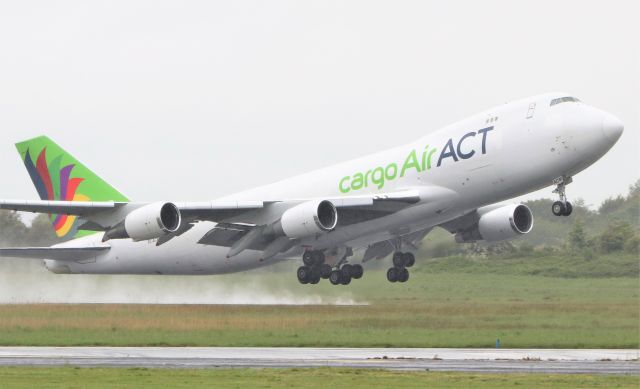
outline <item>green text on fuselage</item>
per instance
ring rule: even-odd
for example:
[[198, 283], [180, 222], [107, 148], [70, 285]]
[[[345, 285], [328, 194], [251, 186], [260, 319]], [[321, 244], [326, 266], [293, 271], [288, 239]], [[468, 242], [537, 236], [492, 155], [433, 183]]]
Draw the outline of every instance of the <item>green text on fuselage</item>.
[[384, 166], [379, 166], [364, 172], [358, 172], [350, 176], [346, 176], [341, 179], [339, 183], [339, 190], [343, 193], [347, 193], [353, 190], [358, 190], [373, 185], [380, 189], [382, 189], [387, 181], [391, 181], [399, 177], [404, 177], [409, 171], [414, 170], [419, 173], [431, 169], [433, 155], [437, 152], [435, 148], [431, 148], [427, 145], [419, 156], [415, 149], [411, 150], [400, 167], [395, 161]]
[[[358, 172], [341, 178], [338, 185], [340, 192], [345, 193], [358, 190], [372, 186], [382, 189], [386, 182], [401, 178], [413, 170], [417, 173], [421, 173], [431, 169], [433, 156], [437, 152], [437, 148], [428, 145], [420, 152], [413, 148], [408, 154], [401, 165], [394, 162], [370, 169], [365, 172]], [[492, 126], [476, 131], [467, 132], [456, 141], [450, 137], [443, 147], [434, 167], [440, 167], [444, 161], [450, 160], [454, 163], [471, 158], [476, 154], [476, 147], [482, 156], [487, 153], [487, 134], [495, 128]]]

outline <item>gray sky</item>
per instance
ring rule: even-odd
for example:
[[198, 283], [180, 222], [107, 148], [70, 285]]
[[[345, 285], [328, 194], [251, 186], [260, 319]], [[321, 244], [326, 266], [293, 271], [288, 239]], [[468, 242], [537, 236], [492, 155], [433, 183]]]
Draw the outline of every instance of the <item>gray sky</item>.
[[[625, 134], [608, 155], [577, 177], [568, 190], [570, 198], [582, 197], [592, 205], [613, 194], [625, 193], [629, 185], [640, 177], [640, 51], [637, 1], [386, 1], [322, 1], [216, 2], [154, 1], [68, 2], [2, 2], [0, 6], [0, 162], [3, 183], [0, 198], [36, 198], [36, 193], [12, 143], [45, 133], [134, 200], [205, 200], [412, 141], [445, 125], [505, 101], [551, 91], [567, 91], [588, 103], [617, 115], [625, 124]], [[549, 189], [528, 197], [551, 196]]]

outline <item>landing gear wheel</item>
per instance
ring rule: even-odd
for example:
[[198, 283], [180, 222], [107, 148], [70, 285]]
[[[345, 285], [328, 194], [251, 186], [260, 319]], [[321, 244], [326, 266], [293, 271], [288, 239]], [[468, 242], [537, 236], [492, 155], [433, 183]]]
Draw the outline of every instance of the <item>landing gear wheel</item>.
[[328, 264], [322, 264], [320, 268], [320, 272], [321, 278], [326, 279], [328, 279], [329, 278], [332, 271], [332, 267]]
[[392, 262], [394, 266], [399, 268], [404, 266], [404, 260], [403, 253], [401, 252], [395, 252], [393, 255]]
[[311, 251], [305, 251], [303, 254], [303, 263], [307, 266], [312, 266], [314, 263], [314, 259], [312, 255], [313, 252]]
[[347, 285], [351, 282], [352, 276], [351, 277], [352, 266], [348, 264], [345, 264], [340, 271], [341, 273], [341, 284], [346, 285]]
[[415, 263], [415, 258], [414, 254], [410, 253], [403, 253], [402, 255], [404, 266], [405, 267], [410, 267], [414, 265]]
[[563, 214], [563, 216], [567, 216], [571, 215], [571, 214], [573, 210], [572, 204], [570, 202], [566, 202], [565, 205], [565, 210]]
[[552, 208], [552, 213], [556, 216], [561, 216], [565, 214], [566, 212], [566, 208], [565, 204], [561, 201], [557, 201], [553, 203]]
[[394, 267], [390, 268], [389, 268], [387, 272], [387, 279], [388, 281], [393, 283], [398, 281], [398, 269]]
[[553, 180], [553, 182], [556, 186], [556, 189], [552, 192], [558, 194], [559, 198], [559, 201], [554, 202], [552, 206], [552, 211], [555, 216], [569, 216], [572, 212], [573, 208], [571, 203], [567, 201], [566, 190], [566, 185], [570, 184], [574, 180], [570, 177], [563, 175]]
[[319, 275], [312, 275], [312, 276], [309, 281], [309, 284], [318, 284], [321, 278]]
[[341, 272], [338, 270], [334, 270], [330, 273], [329, 280], [333, 285], [339, 285], [341, 282]]
[[353, 266], [349, 264], [345, 264], [341, 267], [341, 271], [343, 275], [343, 277], [347, 277], [351, 278], [353, 273]]
[[403, 269], [399, 269], [397, 273], [397, 281], [402, 283], [406, 282], [409, 278], [409, 271], [405, 268], [401, 268]]
[[302, 266], [298, 268], [297, 273], [297, 277], [300, 283], [305, 284], [309, 283], [309, 282], [311, 275], [311, 268], [307, 266]]
[[351, 275], [354, 279], [360, 279], [363, 275], [363, 269], [362, 265], [358, 264], [356, 264], [352, 266]]
[[325, 256], [323, 252], [321, 251], [315, 250], [311, 252], [311, 258], [313, 265], [319, 265], [323, 264], [325, 260]]

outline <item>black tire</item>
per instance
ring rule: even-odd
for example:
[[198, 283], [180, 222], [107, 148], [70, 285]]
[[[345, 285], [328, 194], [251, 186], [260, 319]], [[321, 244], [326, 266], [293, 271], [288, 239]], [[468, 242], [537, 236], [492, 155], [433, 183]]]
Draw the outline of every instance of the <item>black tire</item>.
[[329, 280], [333, 285], [339, 285], [341, 282], [341, 272], [338, 270], [334, 270], [330, 273]]
[[393, 255], [392, 261], [394, 266], [398, 268], [400, 268], [404, 266], [403, 252], [395, 252]]
[[415, 263], [415, 257], [413, 253], [411, 253], [407, 252], [402, 255], [403, 257], [404, 267], [410, 267], [414, 265]]
[[300, 283], [305, 284], [309, 283], [310, 278], [311, 274], [311, 270], [312, 269], [307, 266], [302, 266], [298, 268], [297, 273], [297, 277]]
[[405, 282], [409, 279], [409, 271], [405, 268], [398, 270], [398, 274], [397, 278], [398, 282], [404, 283]]
[[312, 251], [305, 251], [303, 254], [303, 263], [307, 266], [313, 266], [314, 262], [313, 263], [313, 258]]
[[328, 264], [323, 264], [322, 266], [321, 264], [320, 270], [321, 278], [326, 279], [328, 279], [332, 271], [332, 267]]
[[553, 203], [552, 208], [552, 213], [556, 216], [562, 216], [566, 212], [566, 208], [564, 203], [560, 201], [557, 201]]
[[318, 265], [318, 266], [324, 263], [325, 259], [325, 256], [323, 252], [321, 251], [316, 250], [311, 252], [311, 257], [313, 265]]
[[349, 264], [344, 264], [341, 268], [341, 269], [343, 276], [345, 276], [351, 278], [353, 274], [353, 266]]
[[570, 216], [573, 210], [573, 207], [571, 203], [570, 202], [566, 202], [565, 205], [565, 211], [563, 214], [564, 217]]
[[355, 279], [360, 279], [363, 275], [363, 270], [364, 272], [362, 265], [358, 264], [356, 264], [352, 266], [352, 277]]
[[387, 272], [387, 280], [390, 282], [397, 282], [398, 278], [397, 279], [398, 273], [398, 269], [394, 267], [390, 268], [389, 268]]
[[341, 282], [343, 285], [347, 285], [351, 282], [352, 276], [351, 277], [352, 266], [348, 264], [345, 264], [340, 271], [341, 271]]
[[311, 267], [311, 275], [309, 279], [311, 282], [311, 280], [316, 278], [320, 279], [321, 277], [321, 270], [319, 267], [315, 266], [313, 267]]
[[321, 278], [319, 275], [317, 276], [312, 276], [309, 281], [309, 284], [318, 284]]

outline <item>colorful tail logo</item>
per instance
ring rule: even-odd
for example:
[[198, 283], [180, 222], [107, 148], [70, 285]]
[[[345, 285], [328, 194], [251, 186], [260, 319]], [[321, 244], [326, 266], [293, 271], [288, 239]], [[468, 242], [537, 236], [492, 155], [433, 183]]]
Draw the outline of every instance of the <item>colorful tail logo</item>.
[[[46, 153], [46, 147], [39, 153], [35, 166], [32, 159], [28, 148], [24, 160], [25, 165], [41, 199], [46, 200], [81, 201], [89, 201], [88, 197], [82, 194], [77, 193], [78, 187], [85, 180], [82, 178], [71, 178], [71, 173], [75, 166], [73, 163], [60, 168], [62, 156], [59, 156], [52, 161], [51, 164], [47, 164]], [[74, 236], [78, 229], [79, 220], [76, 216], [66, 215], [50, 215], [52, 223], [57, 236], [63, 237], [71, 233]]]

